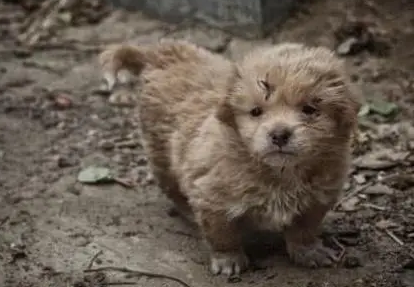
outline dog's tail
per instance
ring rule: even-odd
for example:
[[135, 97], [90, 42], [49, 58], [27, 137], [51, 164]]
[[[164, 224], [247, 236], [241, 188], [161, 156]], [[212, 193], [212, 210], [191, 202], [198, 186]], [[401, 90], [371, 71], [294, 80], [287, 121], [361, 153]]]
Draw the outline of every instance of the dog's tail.
[[99, 57], [100, 64], [104, 72], [104, 77], [107, 82], [109, 89], [112, 89], [116, 82], [119, 70], [126, 70], [138, 76], [146, 66], [150, 66], [156, 69], [165, 69], [174, 64], [186, 62], [197, 62], [204, 58], [205, 58], [207, 52], [200, 48], [190, 43], [184, 41], [164, 40], [155, 45], [151, 46], [145, 46], [125, 44], [111, 46], [101, 53]]

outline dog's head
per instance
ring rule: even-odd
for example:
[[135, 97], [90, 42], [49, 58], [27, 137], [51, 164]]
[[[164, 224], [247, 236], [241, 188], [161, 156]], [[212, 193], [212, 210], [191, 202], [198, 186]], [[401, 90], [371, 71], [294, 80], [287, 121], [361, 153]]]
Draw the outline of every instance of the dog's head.
[[357, 122], [357, 114], [360, 107], [360, 100], [351, 89], [343, 64], [329, 49], [320, 47], [312, 48], [297, 44], [285, 44], [273, 47], [261, 49], [253, 52], [242, 61], [237, 70], [238, 74], [232, 93], [224, 100], [217, 113], [219, 119], [236, 129], [241, 139], [251, 153], [269, 165], [275, 166], [315, 159], [315, 156], [328, 156], [337, 153], [342, 153]]

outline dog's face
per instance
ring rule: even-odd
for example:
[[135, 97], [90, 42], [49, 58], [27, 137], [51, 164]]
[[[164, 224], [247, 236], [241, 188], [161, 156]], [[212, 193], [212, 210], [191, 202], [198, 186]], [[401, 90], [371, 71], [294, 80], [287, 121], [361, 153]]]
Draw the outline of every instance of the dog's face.
[[343, 152], [343, 147], [346, 147], [357, 119], [357, 115], [360, 105], [358, 100], [350, 90], [341, 62], [328, 49], [322, 48], [307, 48], [298, 44], [285, 44], [253, 53], [242, 62], [239, 68], [239, 78], [235, 85], [233, 93], [227, 98], [223, 105], [221, 119], [230, 120], [250, 152], [269, 165], [274, 166], [298, 163], [305, 160], [310, 160]]

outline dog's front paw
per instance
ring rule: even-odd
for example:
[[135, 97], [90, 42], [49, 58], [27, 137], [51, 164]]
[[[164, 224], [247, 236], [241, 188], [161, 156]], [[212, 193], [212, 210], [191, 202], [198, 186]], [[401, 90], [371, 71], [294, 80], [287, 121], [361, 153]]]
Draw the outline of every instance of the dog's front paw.
[[215, 275], [221, 274], [229, 276], [238, 275], [247, 269], [249, 262], [247, 257], [244, 252], [240, 252], [236, 253], [232, 252], [214, 252], [211, 256], [210, 271]]
[[330, 267], [337, 263], [338, 260], [335, 251], [327, 247], [323, 246], [322, 242], [318, 241], [317, 243], [307, 246], [300, 245], [289, 248], [289, 254], [292, 261], [301, 266], [311, 268], [326, 267]]
[[114, 87], [118, 81], [118, 71], [120, 67], [120, 64], [118, 60], [116, 55], [119, 48], [119, 46], [115, 45], [109, 47], [102, 52], [99, 56], [99, 63], [101, 67], [103, 76], [102, 75], [104, 82], [105, 80], [106, 87], [108, 91], [112, 91]]

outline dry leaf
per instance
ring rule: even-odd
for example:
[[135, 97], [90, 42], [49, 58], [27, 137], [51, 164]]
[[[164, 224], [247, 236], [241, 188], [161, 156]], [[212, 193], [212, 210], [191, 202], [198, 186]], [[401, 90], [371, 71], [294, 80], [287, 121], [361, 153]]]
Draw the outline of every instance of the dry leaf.
[[398, 227], [398, 224], [392, 221], [387, 219], [382, 219], [384, 220], [381, 220], [376, 223], [376, 227], [382, 230]]

